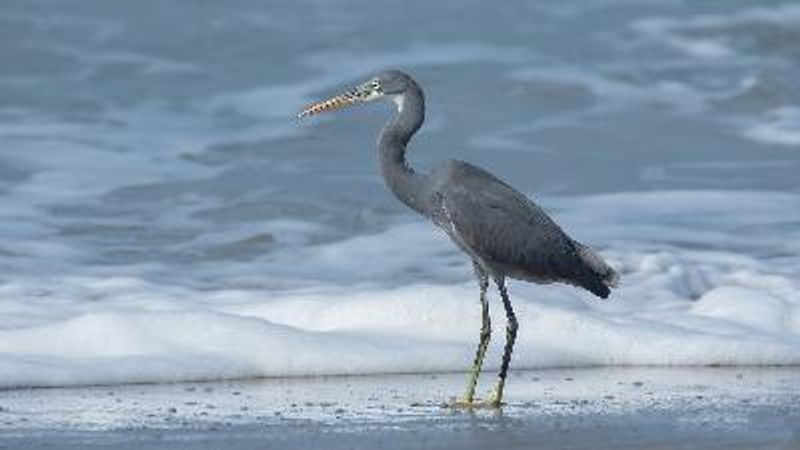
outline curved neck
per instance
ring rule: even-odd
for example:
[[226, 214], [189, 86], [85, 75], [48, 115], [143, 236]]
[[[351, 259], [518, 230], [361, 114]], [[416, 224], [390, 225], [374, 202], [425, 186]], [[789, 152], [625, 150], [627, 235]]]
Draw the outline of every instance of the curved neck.
[[424, 120], [425, 109], [423, 91], [416, 85], [411, 85], [404, 93], [393, 98], [397, 106], [397, 113], [387, 124], [381, 132], [378, 141], [378, 152], [380, 169], [385, 182], [399, 200], [413, 209], [423, 214], [427, 214], [428, 195], [428, 177], [422, 174], [417, 174], [408, 164], [405, 157], [407, 144], [413, 135], [421, 126]]

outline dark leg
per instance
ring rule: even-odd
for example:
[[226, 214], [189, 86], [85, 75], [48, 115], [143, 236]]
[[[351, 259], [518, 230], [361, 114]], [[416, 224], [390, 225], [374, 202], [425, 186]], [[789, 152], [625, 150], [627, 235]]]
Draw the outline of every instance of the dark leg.
[[506, 337], [506, 342], [498, 381], [494, 393], [488, 402], [493, 406], [500, 406], [502, 401], [504, 386], [507, 375], [514, 344], [515, 342], [518, 325], [506, 288], [504, 278], [496, 278], [496, 283], [502, 299], [507, 318]]
[[482, 323], [479, 343], [471, 371], [469, 375], [466, 390], [463, 398], [460, 403], [468, 405], [472, 404], [476, 386], [481, 370], [486, 352], [489, 344], [491, 333], [491, 325], [489, 311], [489, 304], [486, 295], [489, 283], [488, 277], [479, 265], [476, 262], [474, 266], [476, 276], [480, 287], [480, 300], [482, 312]]

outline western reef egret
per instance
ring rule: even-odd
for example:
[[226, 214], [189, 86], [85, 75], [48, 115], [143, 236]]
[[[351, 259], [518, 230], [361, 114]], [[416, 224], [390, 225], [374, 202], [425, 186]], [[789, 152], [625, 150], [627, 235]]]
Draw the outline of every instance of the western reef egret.
[[[501, 406], [506, 378], [518, 326], [506, 287], [506, 278], [512, 278], [537, 283], [563, 282], [583, 288], [604, 299], [618, 283], [619, 275], [591, 248], [572, 239], [534, 202], [485, 170], [461, 160], [447, 160], [428, 173], [418, 173], [408, 165], [405, 155], [408, 142], [424, 122], [425, 104], [422, 89], [410, 76], [400, 71], [392, 70], [380, 74], [344, 94], [307, 106], [298, 116], [303, 117], [358, 103], [390, 98], [397, 106], [397, 113], [381, 131], [377, 144], [380, 170], [387, 185], [399, 200], [440, 227], [459, 248], [471, 258], [479, 286], [482, 321], [479, 343], [464, 395], [454, 405], [469, 407], [476, 405]], [[486, 402], [475, 403], [475, 389], [489, 342], [491, 330], [487, 292], [490, 280], [494, 281], [500, 294], [507, 318], [506, 341], [497, 383]]]

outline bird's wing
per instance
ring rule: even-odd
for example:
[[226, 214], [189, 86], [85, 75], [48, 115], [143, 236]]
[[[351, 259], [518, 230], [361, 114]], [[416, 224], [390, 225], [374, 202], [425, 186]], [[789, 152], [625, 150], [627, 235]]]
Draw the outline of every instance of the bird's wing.
[[563, 278], [564, 265], [574, 264], [577, 252], [575, 243], [542, 209], [525, 196], [484, 170], [462, 161], [449, 161], [434, 172], [436, 186], [435, 193], [439, 198], [441, 215], [437, 221], [458, 243], [490, 264], [498, 264], [513, 268], [522, 268], [533, 271], [530, 275], [545, 280], [558, 280]]

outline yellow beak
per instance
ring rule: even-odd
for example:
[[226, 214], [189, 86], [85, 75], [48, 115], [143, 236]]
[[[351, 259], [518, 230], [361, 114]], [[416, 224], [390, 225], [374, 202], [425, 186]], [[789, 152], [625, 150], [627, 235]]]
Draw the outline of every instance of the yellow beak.
[[350, 93], [339, 95], [323, 101], [314, 103], [306, 106], [298, 115], [299, 118], [341, 108], [350, 105], [359, 101], [360, 99], [356, 96]]

